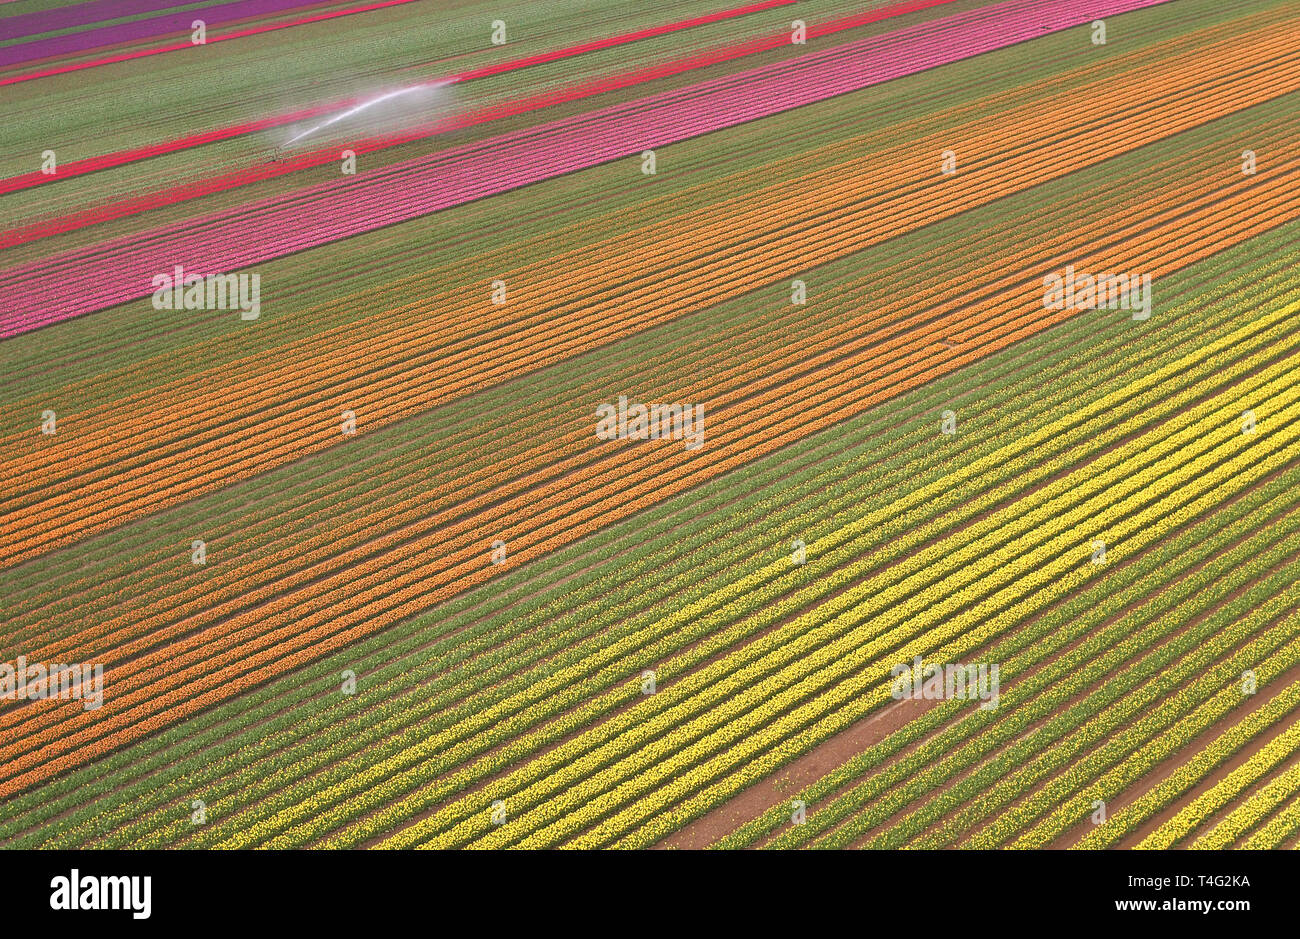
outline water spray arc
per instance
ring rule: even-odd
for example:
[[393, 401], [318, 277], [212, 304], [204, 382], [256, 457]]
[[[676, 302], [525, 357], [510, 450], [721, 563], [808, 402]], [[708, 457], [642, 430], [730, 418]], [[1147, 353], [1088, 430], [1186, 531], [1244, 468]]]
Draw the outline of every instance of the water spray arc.
[[382, 103], [418, 91], [430, 91], [448, 83], [444, 82], [434, 82], [417, 84], [386, 93], [365, 101], [310, 128], [296, 135], [276, 149], [281, 150], [291, 146], [298, 141], [336, 123]]

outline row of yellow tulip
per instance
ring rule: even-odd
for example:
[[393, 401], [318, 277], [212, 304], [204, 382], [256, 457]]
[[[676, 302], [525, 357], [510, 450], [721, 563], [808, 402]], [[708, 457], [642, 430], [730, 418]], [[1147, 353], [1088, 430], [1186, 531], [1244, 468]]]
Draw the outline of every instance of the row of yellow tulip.
[[1245, 762], [1236, 768], [1208, 790], [1199, 796], [1141, 841], [1136, 847], [1144, 849], [1162, 849], [1174, 847], [1189, 837], [1205, 822], [1227, 806], [1242, 793], [1281, 763], [1290, 759], [1300, 750], [1300, 723], [1295, 723], [1262, 747]]
[[[1084, 510], [1061, 516], [1057, 507], [1052, 511], [1039, 511], [1036, 526], [1038, 536], [1045, 531], [1053, 536], [1046, 553], [1055, 560], [1043, 566], [1039, 557], [1030, 565], [1022, 561], [1007, 569], [1018, 556], [1006, 550], [1030, 540], [1024, 534], [1001, 550], [989, 554], [985, 545], [971, 551], [973, 545], [945, 555], [956, 560], [959, 570], [978, 570], [982, 586], [1006, 582], [1013, 599], [1026, 594], [1031, 586], [1038, 586], [1078, 566], [1066, 547], [1078, 547], [1079, 539], [1070, 532], [1079, 515], [1095, 521], [1098, 507], [1085, 504]], [[1114, 498], [1117, 491], [1127, 500], [1126, 490], [1153, 489], [1186, 494], [1192, 485], [1203, 486], [1208, 479], [1222, 477], [1227, 465], [1229, 477], [1250, 461], [1238, 457], [1208, 474], [1204, 471], [1222, 458], [1222, 452], [1213, 462], [1202, 459], [1195, 441], [1225, 436], [1221, 426], [1228, 414], [1221, 408], [1202, 419], [1206, 426], [1193, 425], [1156, 445], [1145, 445], [1136, 453], [1125, 454], [1130, 462], [1144, 463], [1153, 453], [1171, 461], [1170, 466], [1179, 469], [1158, 476], [1158, 482], [1145, 487], [1127, 485], [1134, 467], [1118, 460], [1113, 461], [1124, 468], [1102, 498]], [[890, 585], [872, 584], [878, 620], [885, 620], [885, 627], [902, 627], [906, 618], [934, 624], [942, 637], [951, 641], [970, 634], [954, 625], [975, 625], [984, 619], [986, 608], [1000, 609], [988, 601], [971, 608], [971, 590], [951, 595], [919, 612], [915, 608], [900, 614]], [[744, 692], [729, 701], [723, 710], [742, 712], [755, 705], [755, 717], [743, 721], [724, 735], [711, 734], [704, 745], [707, 753], [742, 739], [752, 746], [756, 739], [754, 732], [813, 691], [826, 685], [826, 678], [810, 686], [807, 678], [803, 678], [787, 693], [773, 698], [767, 685]], [[889, 648], [897, 648], [898, 635], [888, 634], [863, 646], [862, 639], [882, 633], [874, 622], [871, 633], [815, 647], [796, 668], [805, 673], [824, 661], [829, 669], [843, 671], [847, 664], [853, 672], [868, 665], [874, 656]], [[607, 810], [607, 799], [594, 800], [593, 796], [601, 791], [595, 781], [602, 776], [620, 775], [621, 766], [601, 773], [534, 812], [548, 816], [563, 817], [562, 828], [569, 831]], [[1272, 417], [1277, 406], [1291, 403], [1296, 395], [1293, 371], [1279, 365], [1260, 374], [1262, 400], [1258, 409]], [[639, 778], [622, 783], [616, 792], [656, 784], [682, 769], [678, 760], [663, 760], [662, 743], [637, 750], [637, 758], [651, 762], [651, 767]], [[1243, 449], [1234, 421], [1222, 443], [1228, 452]], [[1115, 535], [1127, 535], [1134, 525], [1120, 514], [1116, 517]], [[921, 650], [921, 642], [901, 648], [899, 657], [905, 660]], [[664, 742], [691, 731], [674, 723]], [[1072, 479], [1069, 491], [1076, 494], [1089, 488]], [[1233, 397], [1231, 418], [1238, 414], [1240, 399]], [[1138, 505], [1151, 502], [1151, 493], [1145, 492]], [[670, 788], [681, 785], [685, 777], [678, 776]], [[930, 635], [924, 645], [931, 647], [936, 636]], [[1160, 504], [1159, 513], [1168, 513], [1169, 506]], [[731, 749], [727, 758], [734, 758], [737, 750]], [[1122, 502], [1123, 512], [1132, 510]], [[1175, 446], [1185, 442], [1181, 452]], [[523, 843], [536, 843], [536, 838]]]
[[1300, 830], [1300, 797], [1296, 797], [1276, 814], [1276, 815], [1242, 842], [1241, 847], [1250, 850], [1266, 850], [1278, 848], [1289, 839], [1293, 839]]
[[1242, 804], [1236, 807], [1213, 828], [1195, 840], [1190, 847], [1197, 849], [1222, 849], [1230, 847], [1254, 828], [1285, 801], [1300, 791], [1300, 763], [1295, 763], [1255, 792]]
[[[1261, 682], [1275, 679], [1283, 666], [1290, 667], [1300, 662], [1300, 648], [1274, 653], [1271, 643], [1294, 642], [1300, 633], [1300, 618], [1292, 618], [1287, 628], [1266, 634], [1215, 665], [1206, 664], [1247, 638], [1284, 608], [1285, 602], [1277, 598], [1244, 613], [1238, 603], [1228, 607], [1239, 619], [1152, 685], [1153, 695], [1135, 695], [1101, 722], [1108, 723], [1108, 737], [1088, 741], [1096, 750], [1084, 750], [1080, 759], [1064, 769], [1064, 760], [1051, 759], [1059, 774], [965, 843], [971, 847], [990, 848], [999, 846], [1049, 809], [1077, 800], [1070, 807], [1091, 809], [1097, 789], [1089, 784], [1108, 769], [1137, 758], [1144, 762], [1172, 756], [1246, 700], [1240, 676], [1247, 669], [1255, 670]], [[1058, 836], [1066, 830], [1059, 815], [1055, 824], [1038, 829], [1031, 838], [1016, 841], [1019, 848]], [[1286, 577], [1293, 579], [1300, 574], [1300, 563], [1287, 567]], [[1142, 697], [1142, 707], [1135, 711], [1129, 705]], [[1266, 655], [1277, 657], [1265, 670]], [[1017, 788], [1019, 778], [1008, 781], [1008, 788]], [[1072, 822], [1087, 815], [1081, 810]]]
[[[1264, 705], [1252, 711], [1206, 746], [1192, 755], [1174, 771], [1118, 811], [1108, 816], [1106, 824], [1096, 828], [1079, 840], [1075, 847], [1082, 849], [1104, 849], [1116, 844], [1178, 798], [1208, 777], [1213, 770], [1270, 727], [1292, 714], [1300, 702], [1300, 682], [1295, 682], [1277, 694]], [[1102, 780], [1101, 793], [1117, 791], [1132, 781], [1119, 769]]]
[[[978, 768], [954, 785], [940, 789], [927, 803], [895, 823], [870, 843], [874, 847], [895, 847], [913, 838], [910, 847], [945, 847], [1021, 795], [1033, 791], [1034, 799], [1001, 814], [993, 824], [1011, 832], [1055, 802], [1041, 802], [1039, 785], [1046, 777], [1152, 708], [1153, 702], [1185, 693], [1184, 701], [1200, 701], [1234, 676], [1231, 666], [1214, 666], [1215, 660], [1275, 617], [1282, 606], [1276, 595], [1288, 582], [1279, 577], [1179, 634], [1174, 640], [1161, 644], [1157, 636], [1152, 649], [1125, 666], [1115, 667], [1114, 660], [1124, 661], [1123, 655], [1108, 656], [1110, 670], [1086, 669], [1092, 685], [1071, 681], [1070, 687], [1048, 696], [1052, 704], [1065, 703], [1045, 721], [992, 758], [979, 761]], [[932, 771], [928, 789], [971, 767], [970, 754], [960, 752], [942, 760]], [[1300, 630], [1300, 622], [1269, 636], [1252, 655], [1264, 654]], [[1000, 841], [997, 827], [990, 834], [980, 833], [971, 846], [992, 846]], [[1258, 595], [1273, 596], [1272, 607], [1250, 610]], [[1209, 667], [1216, 680], [1203, 681], [1192, 690], [1192, 676], [1204, 675]], [[1078, 781], [1067, 772], [1065, 788]], [[856, 819], [848, 831], [859, 829], [863, 823]], [[1167, 618], [1159, 624], [1169, 628]]]
[[[1015, 848], [1035, 848], [1049, 844], [1070, 826], [1091, 812], [1094, 799], [1108, 803], [1128, 786], [1132, 785], [1159, 762], [1174, 753], [1184, 753], [1198, 734], [1210, 726], [1203, 718], [1182, 720], [1173, 731], [1154, 740], [1150, 746], [1140, 748], [1080, 793], [1075, 801], [1061, 807], [1012, 843]], [[1168, 801], [1200, 780], [1249, 741], [1277, 722], [1291, 715], [1300, 704], [1300, 682], [1285, 688], [1263, 707], [1249, 713], [1236, 725], [1221, 735], [1210, 745], [1198, 750], [1172, 774], [1159, 782]], [[1086, 837], [1118, 824], [1116, 832], [1104, 832], [1107, 843], [1113, 844], [1150, 814], [1142, 814], [1135, 801], [1127, 805]], [[1237, 687], [1217, 695], [1206, 714], [1228, 714], [1246, 704], [1238, 682]], [[1082, 838], [1078, 847], [1094, 847], [1083, 843]]]
[[[1216, 510], [1206, 519], [1144, 553], [1131, 564], [1116, 568], [1087, 590], [1050, 609], [988, 653], [989, 660], [1003, 662], [1002, 675], [1013, 683], [1003, 695], [997, 724], [972, 741], [972, 761], [1007, 742], [1137, 654], [1157, 643], [1167, 634], [1160, 619], [1178, 608], [1193, 616], [1244, 585], [1248, 563], [1253, 556], [1270, 556], [1280, 539], [1300, 530], [1300, 513], [1290, 512], [1300, 480], [1300, 467], [1295, 467], [1238, 500]], [[975, 732], [975, 718], [955, 704], [947, 702], [913, 721], [835, 770], [799, 795], [810, 807], [839, 792], [832, 801], [808, 816], [804, 825], [785, 831], [775, 843], [788, 848], [804, 843], [870, 804], [874, 807], [900, 793], [907, 778], [933, 768]], [[784, 802], [719, 843], [719, 847], [743, 847], [789, 822]], [[880, 765], [897, 751], [916, 744], [904, 758]], [[964, 717], [943, 727], [954, 714]], [[1198, 578], [1184, 576], [1199, 567]], [[856, 781], [880, 767], [860, 783]]]

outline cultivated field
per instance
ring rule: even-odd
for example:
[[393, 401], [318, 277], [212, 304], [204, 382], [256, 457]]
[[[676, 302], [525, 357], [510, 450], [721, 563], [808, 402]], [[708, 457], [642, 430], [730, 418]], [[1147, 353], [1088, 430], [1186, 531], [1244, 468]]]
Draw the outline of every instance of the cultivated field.
[[1300, 838], [1300, 12], [1290, 0], [807, 0], [791, 2], [330, 2], [247, 0], [190, 35], [201, 10], [150, 0], [109, 21], [87, 4], [29, 0], [0, 7], [0, 210], [0, 792], [0, 844], [9, 847], [1297, 848]]

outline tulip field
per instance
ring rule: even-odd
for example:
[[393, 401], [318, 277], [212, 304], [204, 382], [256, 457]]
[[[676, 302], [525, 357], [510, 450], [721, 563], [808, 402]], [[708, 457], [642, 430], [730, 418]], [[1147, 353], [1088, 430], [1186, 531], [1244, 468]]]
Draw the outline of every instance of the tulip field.
[[[13, 848], [1296, 849], [1300, 840], [1300, 8], [1290, 0], [676, 0], [666, 2], [358, 0], [17, 0], [0, 11], [0, 647], [0, 847]], [[85, 663], [87, 678], [59, 687], [55, 663]]]

